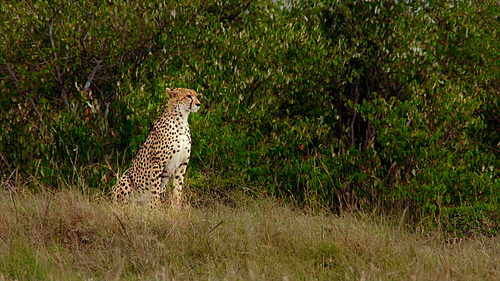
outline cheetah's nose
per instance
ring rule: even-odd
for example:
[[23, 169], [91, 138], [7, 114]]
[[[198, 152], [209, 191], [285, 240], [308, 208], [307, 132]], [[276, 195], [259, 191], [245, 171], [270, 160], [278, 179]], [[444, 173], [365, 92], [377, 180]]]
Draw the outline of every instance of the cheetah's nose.
[[201, 104], [199, 103], [195, 103], [190, 110], [190, 111], [195, 112], [197, 112], [200, 107]]

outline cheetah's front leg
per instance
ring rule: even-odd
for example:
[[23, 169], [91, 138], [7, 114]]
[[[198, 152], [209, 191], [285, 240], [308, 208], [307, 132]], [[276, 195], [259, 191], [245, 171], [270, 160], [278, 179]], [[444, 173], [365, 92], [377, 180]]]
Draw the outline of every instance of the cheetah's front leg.
[[159, 188], [158, 193], [160, 197], [160, 200], [162, 204], [166, 202], [167, 198], [166, 199], [167, 191], [167, 187], [170, 179], [170, 175], [164, 171], [161, 175], [161, 183]]
[[181, 206], [182, 202], [182, 192], [184, 181], [184, 179], [188, 163], [188, 161], [186, 161], [181, 164], [179, 168], [175, 171], [174, 176], [174, 180], [173, 184], [174, 184], [172, 205], [176, 206]]

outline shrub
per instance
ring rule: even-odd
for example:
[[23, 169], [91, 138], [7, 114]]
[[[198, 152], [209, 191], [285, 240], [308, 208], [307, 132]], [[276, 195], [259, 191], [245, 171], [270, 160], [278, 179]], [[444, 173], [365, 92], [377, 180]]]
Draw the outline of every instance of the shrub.
[[499, 191], [498, 144], [499, 41], [496, 32], [498, 7], [489, 3], [407, 2], [310, 1], [221, 1], [168, 3], [150, 0], [138, 3], [117, 0], [114, 4], [89, 1], [40, 1], [36, 4], [9, 2], [2, 7], [3, 28], [0, 67], [2, 92], [0, 118], [2, 126], [0, 169], [5, 178], [14, 170], [57, 186], [59, 181], [86, 181], [91, 188], [108, 189], [114, 183], [115, 172], [124, 169], [148, 134], [148, 127], [159, 114], [166, 99], [164, 87], [190, 87], [202, 94], [203, 110], [191, 117], [194, 146], [190, 171], [192, 188], [206, 193], [223, 192], [229, 188], [246, 186], [254, 193], [270, 193], [282, 199], [291, 199], [314, 208], [341, 209], [352, 206], [392, 211], [408, 208], [413, 218], [436, 217], [442, 208], [467, 204], [497, 204]]

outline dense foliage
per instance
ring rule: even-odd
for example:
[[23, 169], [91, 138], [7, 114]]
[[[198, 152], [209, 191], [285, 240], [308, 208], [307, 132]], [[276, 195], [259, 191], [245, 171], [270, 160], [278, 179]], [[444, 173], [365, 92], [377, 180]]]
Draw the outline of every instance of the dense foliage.
[[202, 96], [203, 109], [190, 117], [194, 141], [189, 174], [191, 188], [194, 192], [219, 193], [231, 188], [245, 188], [256, 193], [269, 193], [282, 199], [293, 199], [307, 206], [339, 209], [348, 206], [385, 210], [406, 209], [420, 219], [462, 205], [498, 204], [500, 188], [499, 172], [500, 138], [500, 43], [497, 32], [500, 28], [500, 7], [495, 2], [403, 1], [178, 1], [75, 1], [8, 1], [1, 6], [0, 65], [0, 171], [5, 179], [18, 178], [57, 187], [61, 182], [83, 182], [92, 188], [109, 190], [115, 180], [115, 173], [126, 168], [166, 101], [165, 87], [186, 87], [196, 89]]

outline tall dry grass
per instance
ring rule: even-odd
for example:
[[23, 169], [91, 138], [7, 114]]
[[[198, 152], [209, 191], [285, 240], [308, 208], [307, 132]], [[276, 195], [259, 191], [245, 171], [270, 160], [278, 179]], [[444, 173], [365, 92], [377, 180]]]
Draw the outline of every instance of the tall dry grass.
[[250, 199], [243, 196], [234, 196], [235, 206], [230, 207], [214, 203], [211, 207], [193, 208], [187, 207], [176, 212], [167, 208], [151, 211], [147, 208], [130, 205], [121, 207], [113, 205], [98, 195], [82, 195], [79, 191], [67, 190], [58, 192], [12, 193], [2, 190], [0, 194], [0, 280], [243, 280], [496, 280], [500, 274], [500, 239], [478, 237], [455, 244], [446, 243], [438, 235], [422, 236], [391, 225], [382, 219], [356, 214], [349, 214], [340, 217], [326, 214], [314, 215], [264, 199]]

